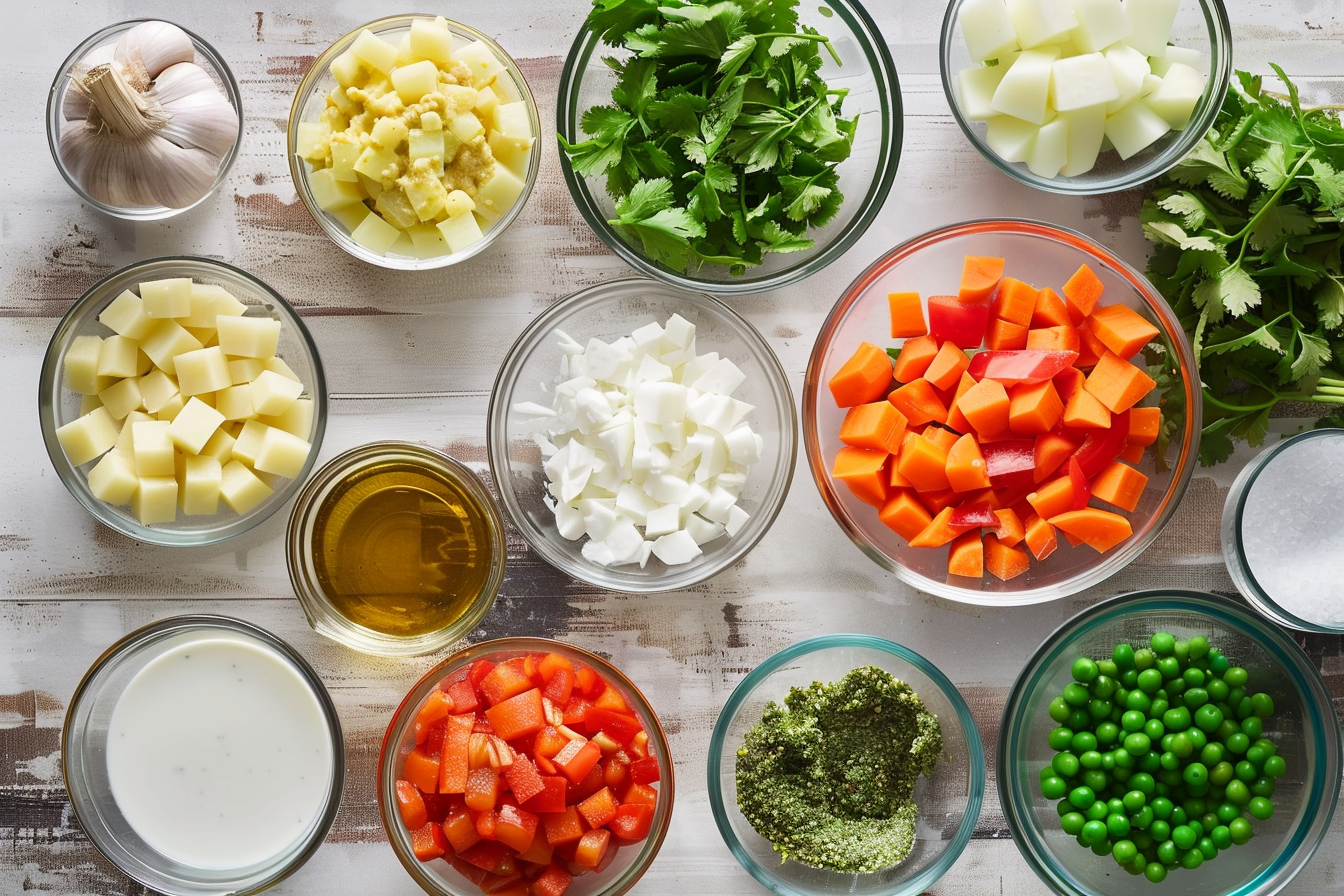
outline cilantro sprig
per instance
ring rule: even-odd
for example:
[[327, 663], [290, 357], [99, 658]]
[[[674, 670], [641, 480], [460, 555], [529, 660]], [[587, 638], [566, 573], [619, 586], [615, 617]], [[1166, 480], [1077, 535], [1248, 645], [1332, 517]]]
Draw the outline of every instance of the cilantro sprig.
[[619, 75], [610, 103], [585, 110], [579, 122], [585, 141], [559, 140], [575, 172], [584, 178], [606, 176], [606, 190], [617, 202], [611, 222], [652, 259], [681, 273], [707, 265], [726, 265], [734, 275], [760, 264], [767, 254], [804, 251], [816, 245], [806, 231], [833, 221], [843, 201], [836, 166], [850, 154], [858, 119], [841, 117], [846, 90], [830, 90], [819, 74], [823, 51], [840, 64], [829, 38], [798, 22], [795, 0], [595, 0], [586, 22], [605, 44], [626, 51], [603, 61]]
[[1273, 66], [1287, 93], [1279, 95], [1267, 90], [1260, 76], [1238, 71], [1212, 129], [1184, 160], [1156, 181], [1140, 213], [1145, 237], [1157, 244], [1148, 264], [1148, 276], [1171, 303], [1192, 341], [1203, 389], [1204, 427], [1200, 455], [1203, 465], [1219, 464], [1232, 454], [1237, 439], [1256, 446], [1264, 440], [1273, 406], [1284, 401], [1344, 404], [1344, 164], [1344, 133], [1336, 109], [1304, 107], [1294, 85], [1278, 66]]

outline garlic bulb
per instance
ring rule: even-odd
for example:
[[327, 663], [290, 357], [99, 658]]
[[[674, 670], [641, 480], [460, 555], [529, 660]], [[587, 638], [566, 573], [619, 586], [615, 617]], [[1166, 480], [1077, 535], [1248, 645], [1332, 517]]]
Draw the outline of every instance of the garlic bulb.
[[238, 132], [238, 113], [207, 72], [194, 63], [195, 50], [189, 35], [169, 22], [147, 21], [130, 28], [111, 51], [101, 47], [88, 55], [71, 75], [72, 82], [62, 106], [70, 125], [62, 130], [59, 145], [60, 157], [70, 173], [94, 200], [115, 207], [153, 206], [188, 207], [210, 191], [222, 160], [234, 147]]

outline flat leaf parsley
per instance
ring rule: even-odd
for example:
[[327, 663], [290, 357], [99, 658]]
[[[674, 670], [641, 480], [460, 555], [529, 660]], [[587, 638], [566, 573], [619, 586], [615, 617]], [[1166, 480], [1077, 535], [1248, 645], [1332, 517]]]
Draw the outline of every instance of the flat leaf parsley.
[[559, 137], [574, 171], [582, 177], [606, 176], [606, 190], [616, 201], [616, 217], [609, 221], [664, 267], [683, 272], [708, 264], [728, 265], [735, 275], [761, 263], [766, 254], [802, 251], [815, 246], [806, 230], [830, 223], [843, 201], [835, 168], [850, 152], [858, 120], [841, 117], [846, 90], [831, 90], [819, 75], [823, 49], [840, 65], [828, 38], [798, 21], [794, 0], [596, 0], [586, 23], [608, 45], [627, 52], [603, 61], [619, 75], [610, 105], [594, 106], [582, 114], [579, 126], [588, 139], [574, 143]]

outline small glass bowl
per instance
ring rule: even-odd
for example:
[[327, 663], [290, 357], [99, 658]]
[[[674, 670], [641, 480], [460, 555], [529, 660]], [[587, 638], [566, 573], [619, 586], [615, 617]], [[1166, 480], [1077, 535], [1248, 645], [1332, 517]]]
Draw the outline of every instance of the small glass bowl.
[[286, 145], [292, 179], [299, 197], [317, 225], [339, 248], [356, 258], [376, 266], [398, 270], [428, 270], [453, 265], [485, 251], [519, 216], [536, 182], [540, 168], [541, 146], [535, 140], [541, 136], [540, 120], [535, 101], [516, 62], [490, 37], [464, 24], [446, 20], [456, 48], [460, 41], [481, 41], [505, 67], [495, 81], [506, 98], [525, 102], [534, 141], [530, 153], [522, 191], [512, 206], [496, 221], [489, 223], [478, 217], [484, 237], [460, 251], [423, 259], [400, 253], [379, 254], [351, 239], [351, 225], [318, 206], [309, 181], [311, 167], [298, 153], [299, 123], [317, 121], [325, 105], [327, 96], [338, 83], [330, 71], [330, 64], [351, 46], [366, 28], [380, 38], [395, 43], [409, 34], [413, 21], [433, 17], [423, 14], [390, 16], [372, 21], [340, 37], [314, 61], [297, 88], [288, 118]]
[[[815, 896], [844, 893], [866, 896], [912, 896], [928, 890], [951, 867], [968, 843], [979, 817], [985, 788], [986, 770], [981, 739], [967, 704], [953, 683], [927, 659], [899, 644], [867, 635], [835, 634], [802, 641], [770, 657], [738, 683], [719, 715], [711, 736], [707, 767], [710, 804], [719, 831], [738, 862], [762, 885], [784, 896]], [[938, 717], [945, 749], [931, 775], [920, 777], [916, 786], [917, 826], [913, 848], [904, 861], [886, 870], [863, 874], [832, 872], [785, 860], [751, 826], [737, 807], [736, 754], [748, 731], [761, 720], [767, 701], [782, 705], [791, 688], [838, 681], [849, 671], [868, 665], [877, 666], [910, 685], [928, 710]]]
[[[1264, 449], [1242, 470], [1227, 493], [1221, 523], [1221, 542], [1226, 566], [1237, 589], [1251, 605], [1277, 623], [1300, 630], [1338, 634], [1344, 631], [1344, 616], [1336, 606], [1334, 618], [1309, 618], [1295, 602], [1301, 594], [1321, 601], [1317, 587], [1306, 581], [1292, 583], [1287, 571], [1306, 563], [1333, 562], [1339, 556], [1338, 489], [1329, 493], [1321, 483], [1321, 467], [1302, 456], [1311, 451], [1331, 454], [1330, 467], [1338, 466], [1334, 459], [1344, 448], [1344, 429], [1320, 429], [1300, 433]], [[1247, 525], [1267, 513], [1283, 512], [1284, 507], [1293, 509], [1282, 533], [1255, 534], [1247, 538]]]
[[483, 659], [495, 662], [528, 655], [554, 653], [592, 668], [618, 692], [639, 719], [648, 736], [648, 756], [657, 759], [660, 772], [657, 800], [649, 832], [643, 840], [621, 846], [603, 870], [575, 875], [566, 896], [620, 896], [633, 888], [654, 861], [668, 832], [674, 804], [674, 766], [665, 733], [652, 706], [638, 688], [621, 671], [600, 656], [560, 641], [542, 638], [508, 637], [486, 641], [464, 648], [431, 667], [410, 690], [391, 718], [378, 759], [377, 790], [380, 816], [392, 850], [417, 885], [431, 896], [481, 896], [481, 887], [467, 879], [441, 858], [422, 863], [414, 853], [411, 836], [400, 815], [395, 787], [405, 758], [415, 746], [415, 719], [426, 698], [452, 673]]
[[[345, 763], [343, 739], [339, 718], [320, 677], [290, 645], [267, 631], [242, 620], [210, 615], [189, 615], [160, 620], [132, 632], [105, 651], [83, 677], [69, 703], [62, 736], [62, 769], [71, 804], [81, 829], [105, 857], [144, 888], [171, 896], [212, 896], [223, 893], [241, 896], [257, 893], [278, 883], [302, 866], [322, 844], [335, 819], [342, 793]], [[266, 860], [235, 868], [202, 868], [184, 864], [156, 850], [137, 833], [116, 802], [108, 761], [108, 742], [113, 713], [127, 686], [152, 662], [188, 644], [224, 638], [264, 652], [292, 672], [311, 697], [315, 711], [321, 715], [330, 749], [327, 796], [302, 835]]]
[[[488, 415], [487, 442], [492, 477], [506, 513], [533, 551], [571, 577], [614, 591], [644, 593], [684, 589], [711, 577], [743, 558], [771, 527], [787, 495], [795, 462], [797, 438], [793, 397], [785, 374], [771, 348], [751, 324], [718, 300], [703, 294], [687, 292], [651, 280], [632, 278], [601, 283], [560, 299], [528, 325], [505, 357], [492, 392]], [[675, 312], [696, 326], [697, 352], [715, 351], [734, 362], [747, 376], [735, 396], [756, 407], [746, 419], [765, 442], [761, 458], [751, 468], [737, 504], [752, 516], [739, 533], [702, 545], [704, 553], [689, 563], [669, 566], [652, 557], [643, 569], [633, 565], [602, 567], [580, 553], [586, 538], [571, 541], [560, 535], [549, 500], [539, 447], [532, 436], [546, 427], [515, 407], [523, 401], [550, 407], [562, 357], [555, 331], [563, 331], [583, 345], [593, 336], [611, 341], [653, 321], [664, 323]]]
[[[358, 446], [337, 456], [316, 471], [298, 495], [289, 521], [286, 550], [290, 579], [309, 623], [317, 632], [354, 649], [384, 656], [415, 656], [439, 650], [467, 636], [491, 608], [503, 580], [506, 559], [503, 526], [492, 497], [471, 469], [444, 453], [410, 442], [384, 441]], [[380, 569], [395, 582], [399, 572], [417, 562], [422, 576], [438, 573], [429, 566], [439, 564], [461, 543], [466, 543], [471, 566], [486, 565], [478, 586], [463, 603], [458, 613], [439, 627], [426, 630], [419, 627], [396, 633], [365, 625], [339, 607], [323, 584], [327, 567], [324, 557], [356, 552], [367, 561], [360, 568]], [[438, 603], [435, 599], [452, 599], [441, 587], [431, 591], [422, 577], [419, 590], [386, 595], [375, 605], [372, 601], [350, 609], [355, 613], [397, 617], [414, 612], [405, 605]], [[378, 516], [363, 521], [371, 530], [363, 543], [329, 531], [338, 519], [349, 527], [361, 516], [359, 508]], [[419, 494], [421, 509], [413, 512], [404, 506], [371, 507], [381, 494]], [[430, 558], [408, 557], [396, 539], [410, 528], [420, 530], [413, 542], [435, 554]], [[366, 596], [347, 592], [343, 599], [350, 601]], [[470, 520], [472, 510], [480, 519]]]
[[1071, 667], [1077, 657], [1109, 658], [1118, 642], [1138, 645], [1160, 630], [1183, 640], [1200, 634], [1250, 674], [1248, 688], [1272, 695], [1276, 713], [1266, 721], [1266, 732], [1287, 762], [1288, 773], [1277, 781], [1272, 819], [1253, 822], [1254, 836], [1247, 844], [1226, 849], [1194, 871], [1174, 870], [1165, 885], [1189, 896], [1265, 896], [1278, 892], [1306, 864], [1328, 829], [1338, 798], [1341, 775], [1341, 736], [1331, 696], [1314, 664], [1297, 644], [1280, 629], [1225, 598], [1200, 592], [1176, 589], [1134, 592], [1101, 602], [1078, 614], [1049, 636], [1029, 660], [1009, 692], [1004, 709], [997, 758], [999, 799], [1010, 831], [1027, 864], [1052, 889], [1067, 896], [1148, 896], [1158, 889], [1143, 876], [1130, 876], [1109, 856], [1097, 856], [1060, 829], [1055, 802], [1040, 795], [1039, 773], [1054, 757], [1047, 737], [1056, 724], [1048, 715], [1048, 704], [1072, 678]]
[[[316, 462], [326, 425], [326, 384], [318, 349], [301, 317], [275, 290], [252, 275], [225, 263], [206, 258], [185, 256], [159, 258], [138, 262], [107, 275], [84, 292], [58, 324], [47, 349], [39, 381], [38, 400], [41, 431], [52, 463], [68, 491], [102, 524], [146, 544], [196, 546], [214, 544], [239, 535], [259, 525], [291, 498]], [[245, 316], [271, 318], [282, 322], [277, 355], [285, 361], [306, 387], [301, 398], [313, 401], [313, 415], [307, 439], [311, 446], [303, 469], [292, 479], [280, 479], [271, 494], [241, 517], [221, 502], [219, 512], [210, 516], [187, 516], [179, 513], [175, 522], [143, 525], [127, 506], [114, 506], [96, 498], [88, 486], [87, 474], [97, 460], [76, 467], [70, 463], [54, 432], [80, 415], [80, 396], [63, 387], [65, 357], [76, 337], [91, 334], [108, 337], [113, 331], [96, 318], [122, 291], [133, 288], [143, 281], [189, 276], [199, 282], [220, 285], [249, 307]]]
[[238, 120], [237, 133], [231, 148], [220, 160], [215, 178], [209, 190], [191, 204], [180, 208], [160, 206], [114, 206], [93, 199], [65, 164], [59, 147], [63, 130], [76, 124], [67, 119], [64, 111], [67, 95], [72, 92], [72, 75], [80, 64], [92, 56], [95, 62], [110, 61], [113, 47], [132, 27], [150, 19], [133, 19], [107, 26], [89, 37], [73, 50], [60, 67], [49, 93], [46, 111], [46, 133], [51, 154], [61, 175], [82, 200], [97, 210], [115, 218], [136, 221], [162, 220], [182, 213], [199, 205], [218, 190], [225, 180], [236, 158], [243, 134], [243, 112], [239, 87], [231, 71], [218, 51], [196, 34], [184, 28], [196, 51], [195, 61], [211, 78], [236, 111]]
[[1233, 58], [1231, 28], [1223, 0], [1181, 0], [1172, 30], [1173, 40], [1179, 45], [1200, 51], [1207, 66], [1205, 90], [1182, 131], [1170, 131], [1150, 146], [1124, 161], [1113, 149], [1103, 151], [1092, 169], [1080, 175], [1045, 178], [1032, 173], [1024, 162], [1008, 162], [987, 144], [987, 123], [965, 118], [956, 83], [958, 72], [980, 64], [971, 60], [958, 18], [968, 0], [953, 0], [945, 12], [940, 39], [940, 67], [944, 92], [956, 122], [974, 147], [999, 170], [1022, 183], [1048, 192], [1081, 195], [1116, 192], [1139, 186], [1166, 172], [1186, 156], [1205, 135], [1220, 110], [1231, 77]]
[[[1194, 353], [1172, 308], [1143, 275], [1118, 256], [1082, 234], [1048, 224], [1014, 219], [990, 219], [950, 225], [912, 238], [879, 258], [845, 290], [820, 329], [805, 375], [803, 401], [803, 431], [808, 462], [825, 504], [847, 535], [869, 557], [921, 591], [961, 602], [994, 606], [1031, 604], [1069, 595], [1099, 583], [1127, 565], [1152, 543], [1172, 516], [1197, 463], [1201, 405]], [[1087, 546], [1072, 547], [1061, 537], [1058, 550], [1008, 582], [986, 574], [979, 580], [947, 575], [947, 550], [912, 547], [878, 519], [877, 509], [861, 501], [831, 476], [832, 463], [840, 447], [839, 430], [847, 409], [837, 407], [826, 384], [863, 341], [895, 347], [905, 340], [890, 339], [889, 292], [912, 291], [924, 296], [954, 293], [966, 254], [1007, 258], [1007, 275], [1057, 290], [1085, 262], [1105, 285], [1102, 304], [1121, 303], [1138, 312], [1160, 331], [1155, 344], [1167, 347], [1149, 363], [1165, 357], [1171, 361], [1163, 366], [1173, 385], [1163, 400], [1164, 421], [1173, 425], [1169, 457], [1150, 448], [1136, 466], [1149, 481], [1130, 519], [1134, 532], [1128, 540], [1102, 555]], [[1156, 388], [1142, 403], [1155, 404], [1160, 397]]]
[[[859, 240], [882, 208], [894, 181], [901, 149], [903, 130], [902, 105], [896, 69], [886, 40], [858, 0], [826, 0], [796, 6], [799, 22], [829, 37], [844, 65], [839, 67], [823, 52], [820, 73], [832, 90], [849, 90], [843, 105], [844, 117], [860, 116], [851, 155], [837, 166], [840, 191], [846, 198], [835, 218], [823, 228], [808, 231], [816, 246], [806, 251], [767, 254], [763, 264], [734, 276], [726, 265], [707, 265], [695, 271], [678, 272], [646, 256], [636, 238], [619, 231], [608, 221], [615, 217], [615, 199], [606, 190], [606, 174], [585, 178], [576, 172], [563, 149], [559, 159], [568, 188], [583, 218], [608, 247], [641, 274], [678, 287], [721, 295], [742, 295], [772, 290], [800, 281], [831, 264]], [[557, 120], [560, 137], [574, 144], [586, 139], [580, 125], [583, 114], [593, 106], [610, 105], [618, 76], [603, 60], [618, 51], [600, 41], [600, 35], [584, 26], [580, 30], [566, 58], [558, 90]]]

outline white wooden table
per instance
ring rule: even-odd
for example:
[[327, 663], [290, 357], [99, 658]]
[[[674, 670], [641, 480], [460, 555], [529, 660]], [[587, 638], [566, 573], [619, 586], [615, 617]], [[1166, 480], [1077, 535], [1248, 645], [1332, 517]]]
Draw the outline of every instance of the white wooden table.
[[[59, 484], [39, 437], [35, 398], [40, 361], [57, 318], [101, 274], [145, 257], [184, 253], [220, 257], [262, 277], [298, 307], [316, 337], [329, 377], [331, 403], [322, 459], [378, 437], [423, 441], [483, 468], [487, 396], [502, 355], [525, 324], [551, 301], [584, 286], [628, 273], [580, 220], [564, 187], [553, 141], [544, 140], [541, 180], [521, 218], [489, 253], [445, 271], [394, 275], [351, 260], [321, 236], [295, 197], [282, 148], [289, 101], [303, 71], [331, 40], [367, 19], [408, 10], [387, 0], [181, 3], [56, 0], [37, 4], [6, 3], [0, 33], [0, 82], [8, 86], [0, 145], [0, 445], [0, 894], [35, 889], [58, 894], [141, 892], [89, 846], [71, 816], [60, 775], [59, 736], [66, 702], [87, 665], [115, 639], [151, 620], [186, 612], [221, 612], [253, 620], [294, 644], [319, 670], [338, 707], [346, 733], [348, 768], [342, 808], [328, 843], [277, 893], [406, 894], [417, 892], [383, 840], [372, 789], [378, 744], [392, 708], [433, 657], [393, 662], [359, 655], [311, 633], [292, 594], [283, 562], [284, 512], [238, 542], [209, 549], [159, 549], [140, 545], [97, 526]], [[859, 630], [903, 642], [938, 664], [967, 694], [992, 759], [1001, 701], [1020, 664], [1047, 631], [1100, 597], [1154, 585], [1231, 592], [1216, 536], [1224, 492], [1248, 452], [1197, 477], [1164, 536], [1126, 571], [1073, 600], [1001, 611], [958, 606], [914, 592], [865, 558], [830, 520], [801, 461], [787, 503], [774, 528], [746, 560], [695, 591], [652, 597], [613, 596], [580, 586], [535, 560], [514, 537], [504, 592], [474, 638], [511, 634], [552, 635], [609, 655], [649, 694], [671, 736], [679, 792], [670, 835], [637, 894], [733, 894], [763, 892], [734, 861], [714, 828], [706, 795], [704, 757], [717, 709], [743, 675], [773, 651], [816, 633]], [[42, 124], [47, 91], [62, 59], [83, 37], [112, 22], [143, 16], [172, 19], [201, 34], [224, 53], [243, 89], [247, 133], [226, 187], [199, 208], [164, 223], [132, 226], [104, 218], [79, 203], [50, 160]], [[812, 339], [839, 290], [880, 253], [919, 230], [970, 217], [1023, 214], [1083, 230], [1141, 267], [1148, 251], [1137, 226], [1138, 192], [1091, 199], [1052, 197], [1015, 185], [979, 157], [954, 124], [939, 84], [936, 47], [942, 0], [872, 0], [868, 7], [887, 37], [900, 72], [907, 130], [897, 183], [879, 220], [845, 258], [807, 283], [735, 303], [767, 336], [799, 392]], [[1342, 93], [1344, 24], [1338, 0], [1229, 0], [1237, 67], [1265, 71], [1276, 60], [1312, 93]], [[496, 0], [428, 5], [494, 35], [520, 62], [541, 106], [544, 134], [554, 131], [554, 97], [562, 60], [588, 4], [583, 0]], [[1045, 893], [1008, 838], [991, 782], [975, 839], [933, 892], [941, 894]], [[1343, 816], [1288, 893], [1344, 893]], [[1339, 638], [1300, 638], [1320, 664], [1338, 700], [1344, 698], [1344, 656]]]

